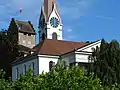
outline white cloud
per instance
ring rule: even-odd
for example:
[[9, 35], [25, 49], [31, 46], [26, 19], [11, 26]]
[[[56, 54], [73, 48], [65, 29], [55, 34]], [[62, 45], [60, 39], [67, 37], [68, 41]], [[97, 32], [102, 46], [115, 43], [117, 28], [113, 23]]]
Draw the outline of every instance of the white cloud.
[[71, 32], [72, 32], [72, 29], [69, 29], [66, 31]]

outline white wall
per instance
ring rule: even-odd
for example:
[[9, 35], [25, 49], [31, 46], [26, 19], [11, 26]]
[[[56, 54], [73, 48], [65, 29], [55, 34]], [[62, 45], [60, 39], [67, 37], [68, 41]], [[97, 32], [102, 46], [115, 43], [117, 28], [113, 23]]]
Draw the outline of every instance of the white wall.
[[75, 61], [75, 54], [74, 53], [70, 53], [65, 55], [64, 56], [63, 54], [62, 59], [65, 60], [67, 65], [71, 64], [69, 63], [74, 63]]
[[[75, 58], [76, 56], [76, 62], [80, 62], [87, 63], [89, 62], [88, 57], [93, 54], [90, 52], [93, 52], [92, 48], [96, 49], [96, 47], [99, 47], [100, 49], [101, 41], [102, 40], [100, 40], [96, 42], [86, 46], [82, 48], [77, 50], [76, 53]], [[83, 51], [83, 52], [82, 53], [82, 51]]]
[[34, 74], [38, 74], [38, 61], [37, 57], [33, 59], [29, 59], [29, 60], [17, 65], [13, 65], [12, 68], [12, 80], [16, 80], [17, 76], [16, 78], [17, 75], [16, 70], [18, 67], [19, 73], [20, 74], [24, 73], [24, 65], [26, 65], [26, 70], [28, 70], [31, 65], [32, 67], [32, 63], [34, 63]]
[[56, 56], [52, 56], [44, 55], [40, 55], [39, 58], [39, 74], [40, 74], [44, 71], [45, 72], [49, 72], [49, 62], [51, 61], [55, 62], [56, 65], [58, 61], [58, 58], [60, 57]]
[[92, 53], [92, 51], [93, 53], [92, 48], [95, 48], [96, 50], [97, 45], [99, 48], [101, 44], [101, 40], [100, 40], [96, 42], [86, 46], [80, 49], [79, 49], [75, 52], [70, 53], [62, 56], [63, 59], [66, 60], [67, 64], [73, 63], [76, 62], [89, 63], [88, 57], [93, 54]]
[[75, 53], [76, 61], [77, 62], [88, 63], [89, 62], [88, 59], [89, 55], [87, 54], [81, 54], [77, 53], [76, 55]]
[[[18, 65], [14, 65], [12, 68], [12, 80], [15, 80], [16, 78], [16, 69], [19, 68], [19, 71], [22, 75], [24, 68], [24, 64], [28, 65], [27, 66], [27, 70], [29, 66], [34, 62], [35, 68], [34, 66], [35, 70], [35, 74], [40, 74], [44, 71], [45, 72], [49, 72], [49, 62], [52, 61], [53, 61], [56, 65], [59, 59], [59, 56], [44, 55], [37, 55], [39, 56], [34, 58], [28, 59], [29, 60]], [[79, 49], [78, 51], [72, 52], [62, 56], [62, 59], [66, 61], [69, 66], [70, 63], [79, 62], [87, 63], [89, 62], [88, 59], [89, 55], [93, 54], [90, 52], [92, 52], [91, 49], [92, 47], [96, 48], [97, 45], [99, 48], [101, 43], [99, 42], [96, 43], [94, 43], [85, 47], [81, 48], [81, 50]], [[80, 52], [82, 51], [88, 51], [86, 52]]]
[[77, 62], [88, 63], [89, 62], [88, 59], [89, 55], [93, 54], [92, 53], [78, 52], [75, 52], [65, 55], [62, 56], [62, 59], [66, 61], [67, 65], [69, 65], [71, 63]]

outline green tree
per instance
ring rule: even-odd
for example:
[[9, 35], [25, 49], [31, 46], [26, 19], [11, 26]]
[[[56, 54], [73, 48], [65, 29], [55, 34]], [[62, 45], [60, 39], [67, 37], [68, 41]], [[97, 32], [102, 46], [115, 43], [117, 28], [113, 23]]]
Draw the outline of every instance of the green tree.
[[9, 35], [8, 36], [8, 32], [3, 30], [1, 31], [0, 32], [0, 69], [4, 69], [4, 70], [6, 73], [6, 77], [12, 76], [11, 75], [12, 70], [11, 72], [12, 68], [11, 67], [11, 62], [14, 60], [16, 60], [16, 57], [19, 57], [19, 51], [18, 53], [19, 48], [18, 47], [17, 42], [14, 37], [13, 37]]
[[97, 78], [93, 78], [94, 76], [93, 72], [92, 74], [91, 72], [90, 76], [87, 76], [86, 72], [80, 68], [75, 66], [73, 67], [68, 67], [64, 65], [66, 64], [61, 64], [61, 61], [60, 63], [56, 65], [54, 69], [53, 68], [51, 72], [45, 73], [43, 71], [43, 73], [37, 76], [32, 76], [32, 72], [30, 71], [26, 74], [21, 76], [19, 79], [14, 82], [13, 86], [13, 90], [29, 90], [27, 89], [32, 90], [96, 90], [100, 89], [98, 90], [103, 90], [103, 88], [100, 83], [100, 80], [96, 77]]
[[113, 40], [109, 43], [105, 42], [105, 40], [102, 40], [102, 42], [100, 48], [101, 49], [97, 48], [95, 51], [92, 56], [92, 58], [94, 61], [94, 62], [90, 68], [92, 69], [90, 69], [91, 71], [89, 72], [94, 72], [96, 77], [97, 75], [101, 80], [104, 85], [111, 85], [115, 83], [120, 83], [120, 70], [119, 72], [120, 66], [120, 50], [119, 43], [115, 40]]
[[107, 87], [102, 86], [99, 78], [93, 76], [95, 75], [92, 73], [88, 76], [86, 72], [79, 67], [77, 66], [69, 67], [64, 65], [66, 64], [60, 64], [61, 62], [55, 66], [52, 70], [51, 72], [45, 73], [43, 71], [43, 73], [39, 75], [34, 75], [33, 77], [32, 70], [27, 70], [29, 71], [25, 74], [20, 76], [16, 81], [12, 81], [4, 79], [4, 72], [2, 71], [0, 71], [0, 90], [119, 90], [120, 86], [120, 85], [115, 84], [110, 87], [107, 86]]

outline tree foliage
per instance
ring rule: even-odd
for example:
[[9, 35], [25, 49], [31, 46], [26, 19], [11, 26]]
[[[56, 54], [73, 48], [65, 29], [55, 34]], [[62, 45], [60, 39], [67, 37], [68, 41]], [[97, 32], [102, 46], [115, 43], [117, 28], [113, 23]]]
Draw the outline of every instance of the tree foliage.
[[45, 73], [43, 71], [43, 73], [39, 75], [34, 75], [33, 77], [32, 70], [27, 70], [29, 71], [25, 74], [20, 76], [21, 77], [14, 81], [4, 79], [4, 72], [2, 71], [0, 71], [0, 90], [119, 90], [120, 86], [120, 85], [114, 84], [116, 85], [111, 85], [111, 87], [106, 87], [102, 86], [99, 78], [93, 76], [95, 75], [92, 73], [88, 76], [86, 72], [87, 71], [85, 71], [79, 67], [78, 66], [68, 67], [63, 64], [58, 63], [54, 68], [53, 68], [51, 72]]
[[14, 60], [16, 60], [16, 57], [20, 56], [19, 55], [17, 43], [18, 42], [14, 39], [16, 38], [11, 37], [13, 36], [8, 35], [8, 32], [3, 30], [1, 31], [0, 32], [0, 69], [4, 69], [4, 70], [6, 73], [6, 77], [11, 76], [11, 64], [10, 63]]
[[93, 54], [93, 58], [91, 58], [95, 61], [94, 62], [91, 66], [90, 69], [91, 67], [90, 71], [91, 70], [90, 72], [94, 72], [96, 76], [98, 76], [101, 80], [104, 85], [108, 85], [111, 86], [111, 85], [116, 83], [120, 83], [120, 48], [119, 43], [115, 40], [113, 40], [109, 43], [105, 42], [105, 40], [102, 40], [101, 46], [100, 49], [98, 47], [96, 50]]
[[20, 78], [15, 81], [10, 81], [10, 80], [8, 81], [3, 78], [3, 73], [2, 75], [1, 73], [2, 77], [0, 77], [0, 90], [7, 90], [9, 87], [9, 90], [104, 90], [100, 83], [100, 80], [96, 77], [97, 78], [93, 78], [94, 76], [93, 72], [92, 74], [91, 72], [90, 76], [87, 76], [86, 72], [79, 67], [69, 67], [65, 66], [62, 64], [60, 65], [56, 65], [55, 68], [53, 68], [51, 72], [45, 73], [43, 72], [42, 74], [34, 76], [33, 77], [32, 72], [30, 69], [25, 75], [21, 75]]

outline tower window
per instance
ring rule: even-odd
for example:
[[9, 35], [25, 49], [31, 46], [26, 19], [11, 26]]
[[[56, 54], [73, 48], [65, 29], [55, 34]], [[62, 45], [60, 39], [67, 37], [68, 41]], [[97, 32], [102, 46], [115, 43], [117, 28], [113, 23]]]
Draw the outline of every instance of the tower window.
[[27, 35], [27, 33], [22, 33], [25, 35]]
[[57, 40], [57, 34], [54, 32], [52, 35], [52, 39], [55, 40]]
[[31, 34], [28, 34], [28, 36], [31, 36]]

